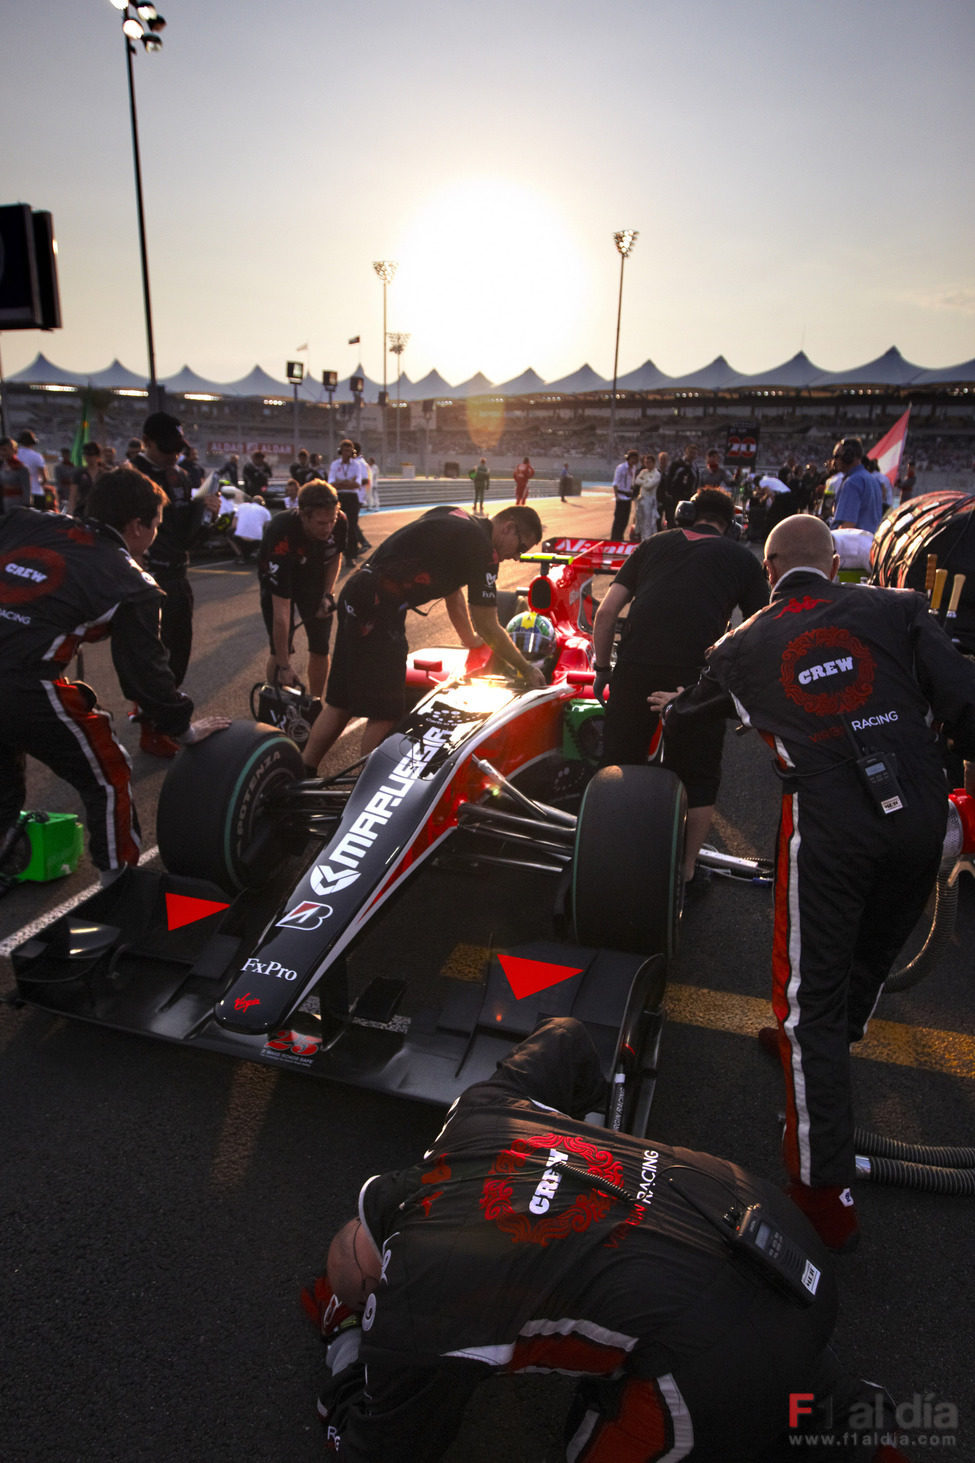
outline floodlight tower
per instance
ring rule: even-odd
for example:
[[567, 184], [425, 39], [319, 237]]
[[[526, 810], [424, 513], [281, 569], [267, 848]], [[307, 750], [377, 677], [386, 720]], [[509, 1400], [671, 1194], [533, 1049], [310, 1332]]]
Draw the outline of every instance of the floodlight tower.
[[398, 262], [389, 260], [373, 261], [373, 267], [377, 275], [381, 279], [383, 288], [383, 394], [381, 400], [381, 412], [383, 455], [385, 455], [385, 441], [387, 386], [387, 290], [395, 275]]
[[620, 274], [612, 391], [610, 417], [610, 451], [615, 465], [616, 449], [616, 397], [623, 286], [623, 273], [626, 259], [632, 251], [638, 238], [638, 231], [627, 229], [614, 232], [614, 242], [620, 256]]
[[389, 332], [387, 338], [390, 351], [397, 357], [398, 367], [397, 390], [396, 443], [397, 460], [399, 459], [400, 449], [400, 420], [402, 361], [402, 356], [410, 338], [409, 333], [397, 332]]
[[130, 3], [126, 0], [110, 0], [121, 13], [126, 60], [141, 260], [149, 374], [148, 392], [150, 413], [160, 409], [160, 392], [157, 381], [148, 266], [138, 127], [132, 58], [136, 51], [136, 42], [141, 43], [147, 55], [157, 54], [164, 44], [160, 33], [166, 26], [165, 20], [151, 3]]

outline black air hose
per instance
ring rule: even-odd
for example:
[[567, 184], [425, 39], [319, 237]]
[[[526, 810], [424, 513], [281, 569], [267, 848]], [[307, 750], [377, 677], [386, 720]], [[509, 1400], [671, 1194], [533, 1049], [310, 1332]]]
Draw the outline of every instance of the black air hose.
[[935, 902], [932, 922], [923, 946], [906, 965], [891, 972], [884, 984], [887, 992], [901, 992], [914, 986], [937, 968], [948, 945], [954, 940], [958, 901], [958, 879], [952, 876], [953, 870], [943, 868], [939, 873], [935, 889]]
[[857, 1177], [876, 1183], [892, 1184], [921, 1191], [954, 1196], [975, 1196], [975, 1169], [967, 1168], [960, 1169], [931, 1166], [880, 1157], [863, 1157], [857, 1156]]
[[854, 1132], [854, 1146], [857, 1153], [927, 1165], [958, 1169], [975, 1169], [975, 1148], [909, 1143], [898, 1140], [857, 1127]]

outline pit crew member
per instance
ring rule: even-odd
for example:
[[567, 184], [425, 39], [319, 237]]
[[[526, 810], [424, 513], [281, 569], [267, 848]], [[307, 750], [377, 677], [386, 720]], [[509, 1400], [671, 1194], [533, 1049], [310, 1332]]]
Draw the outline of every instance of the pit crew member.
[[[331, 1450], [349, 1463], [431, 1463], [445, 1455], [476, 1385], [491, 1374], [552, 1370], [582, 1378], [566, 1425], [566, 1457], [581, 1463], [646, 1463], [666, 1459], [718, 1463], [760, 1463], [790, 1428], [790, 1393], [833, 1401], [842, 1372], [828, 1348], [837, 1308], [833, 1263], [807, 1221], [783, 1195], [729, 1161], [590, 1125], [581, 1116], [601, 1104], [605, 1089], [595, 1049], [582, 1023], [570, 1018], [548, 1019], [501, 1063], [495, 1076], [462, 1094], [432, 1148], [411, 1168], [370, 1178], [359, 1193], [358, 1215], [337, 1233], [328, 1251], [327, 1273], [302, 1299], [328, 1341], [329, 1377], [319, 1403]], [[764, 1218], [801, 1252], [806, 1278], [801, 1300], [726, 1239], [732, 1223], [756, 1202]]]
[[[146, 566], [164, 593], [159, 634], [169, 654], [171, 671], [177, 687], [183, 684], [192, 649], [194, 597], [188, 574], [189, 551], [207, 521], [220, 515], [219, 493], [193, 492], [188, 476], [177, 464], [180, 454], [189, 448], [178, 420], [166, 412], [155, 412], [146, 419], [142, 433], [143, 450], [136, 457], [132, 466], [163, 488], [166, 498], [159, 530], [146, 554]], [[179, 747], [152, 720], [146, 708], [140, 705], [134, 716], [143, 724], [139, 747], [149, 754], [165, 758], [176, 756]]]
[[502, 510], [491, 519], [478, 519], [459, 507], [437, 507], [391, 534], [358, 572], [347, 580], [339, 597], [335, 650], [323, 710], [316, 720], [302, 754], [308, 770], [313, 771], [354, 714], [368, 719], [360, 742], [363, 755], [373, 750], [402, 718], [405, 705], [406, 611], [442, 597], [461, 644], [471, 649], [485, 643], [533, 689], [545, 685], [544, 675], [524, 658], [497, 620], [496, 595], [497, 566], [501, 560], [518, 558], [542, 539], [542, 524], [534, 509], [517, 505]]
[[295, 617], [304, 625], [308, 643], [308, 685], [311, 696], [320, 697], [328, 674], [330, 638], [335, 606], [333, 594], [347, 540], [348, 521], [338, 505], [338, 492], [320, 478], [306, 483], [299, 488], [296, 508], [276, 515], [265, 527], [258, 556], [261, 606], [271, 645], [265, 678], [270, 682], [297, 683], [298, 677], [292, 664]]
[[[734, 518], [732, 499], [724, 490], [704, 488], [691, 499], [696, 514], [690, 526], [661, 532], [639, 546], [621, 568], [599, 607], [594, 621], [595, 695], [606, 703], [604, 761], [605, 765], [644, 763], [659, 718], [647, 702], [652, 692], [688, 685], [697, 679], [709, 647], [724, 633], [736, 604], [747, 617], [768, 602], [768, 589], [759, 561], [749, 549], [726, 536]], [[685, 881], [694, 881], [695, 860], [710, 826], [720, 775], [724, 726], [717, 721], [704, 727], [694, 742], [665, 755], [665, 762], [686, 784], [689, 805], [684, 872]], [[617, 619], [630, 604], [614, 669], [610, 661]]]
[[859, 1226], [850, 1187], [855, 1173], [848, 1045], [861, 1039], [891, 965], [921, 912], [937, 875], [945, 829], [947, 803], [942, 748], [930, 720], [942, 722], [963, 757], [975, 756], [975, 669], [956, 651], [918, 593], [834, 583], [839, 560], [824, 522], [801, 514], [782, 521], [765, 542], [765, 564], [773, 590], [770, 604], [712, 648], [701, 680], [670, 703], [665, 716], [665, 744], [676, 753], [703, 719], [733, 715], [757, 729], [772, 750], [783, 790], [777, 849], [772, 967], [773, 1005], [779, 1029], [767, 1028], [762, 1043], [779, 1054], [786, 1078], [787, 1105], [784, 1152], [791, 1194], [833, 1249], [853, 1248]]
[[25, 795], [24, 758], [28, 752], [78, 789], [85, 806], [92, 861], [107, 876], [139, 861], [139, 824], [131, 796], [129, 758], [112, 731], [109, 713], [98, 705], [96, 692], [85, 683], [68, 680], [66, 672], [81, 642], [111, 637], [112, 658], [125, 696], [136, 698], [165, 734], [186, 743], [198, 741], [229, 724], [225, 718], [205, 718], [191, 725], [192, 701], [178, 690], [158, 633], [162, 592], [137, 562], [156, 536], [165, 497], [162, 489], [135, 470], [124, 468], [104, 473], [91, 488], [84, 520], [20, 508], [0, 517], [0, 856], [19, 817]]

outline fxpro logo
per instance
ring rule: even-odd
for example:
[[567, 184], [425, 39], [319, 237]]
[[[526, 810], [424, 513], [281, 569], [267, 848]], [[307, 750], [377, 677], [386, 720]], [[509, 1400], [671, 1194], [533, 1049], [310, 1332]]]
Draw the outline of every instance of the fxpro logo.
[[433, 727], [426, 731], [420, 744], [399, 762], [334, 848], [329, 850], [329, 863], [317, 865], [309, 878], [313, 891], [322, 898], [333, 895], [355, 882], [359, 876], [361, 862], [368, 853], [400, 804], [434, 757], [450, 741], [451, 731]]
[[288, 981], [295, 981], [298, 974], [296, 970], [286, 968], [276, 961], [262, 962], [250, 957], [245, 963], [241, 973], [258, 973], [264, 975], [270, 975]]

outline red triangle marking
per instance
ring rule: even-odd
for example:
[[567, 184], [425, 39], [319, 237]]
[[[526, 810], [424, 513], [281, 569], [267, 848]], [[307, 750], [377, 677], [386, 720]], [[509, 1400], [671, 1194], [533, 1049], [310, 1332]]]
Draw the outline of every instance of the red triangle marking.
[[168, 929], [171, 931], [210, 916], [229, 907], [229, 903], [222, 903], [195, 897], [166, 893], [166, 904]]
[[499, 961], [516, 998], [521, 999], [534, 994], [575, 976], [586, 967], [573, 967], [500, 954]]

